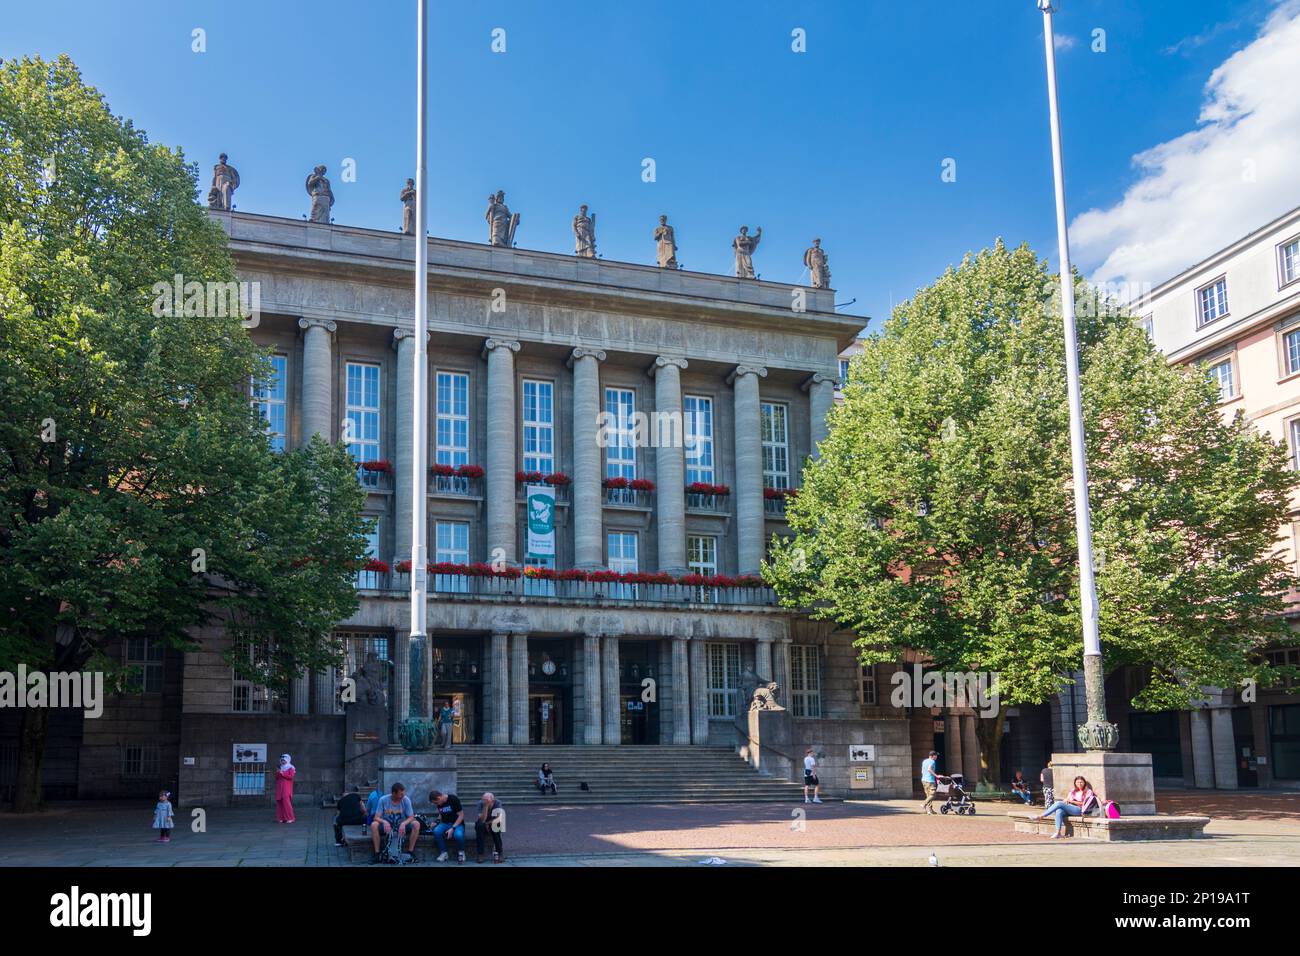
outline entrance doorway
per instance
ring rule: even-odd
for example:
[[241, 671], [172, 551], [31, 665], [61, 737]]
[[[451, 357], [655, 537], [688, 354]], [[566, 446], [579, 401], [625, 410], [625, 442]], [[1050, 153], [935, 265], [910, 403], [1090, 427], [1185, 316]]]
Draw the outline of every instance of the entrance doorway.
[[1135, 712], [1130, 715], [1130, 745], [1133, 752], [1150, 753], [1152, 757], [1153, 775], [1157, 778], [1181, 778], [1184, 774], [1181, 748], [1180, 717], [1177, 711], [1160, 712]]
[[572, 683], [570, 655], [573, 642], [562, 639], [537, 639], [529, 637], [528, 644], [529, 719], [529, 743], [534, 744], [567, 744], [572, 742], [572, 718], [571, 713]]
[[656, 744], [660, 742], [657, 694], [658, 664], [658, 642], [622, 639], [619, 644], [620, 700], [620, 740], [623, 745]]
[[432, 712], [430, 716], [436, 720], [444, 706], [450, 706], [453, 716], [452, 744], [472, 744], [480, 741], [479, 731], [482, 693], [482, 639], [477, 637], [435, 636], [430, 641], [428, 682]]
[[563, 700], [559, 695], [552, 693], [529, 693], [529, 744], [559, 744], [564, 724]]
[[1233, 708], [1232, 715], [1233, 733], [1237, 767], [1237, 786], [1243, 788], [1259, 787], [1257, 753], [1255, 746], [1251, 709], [1245, 705]]

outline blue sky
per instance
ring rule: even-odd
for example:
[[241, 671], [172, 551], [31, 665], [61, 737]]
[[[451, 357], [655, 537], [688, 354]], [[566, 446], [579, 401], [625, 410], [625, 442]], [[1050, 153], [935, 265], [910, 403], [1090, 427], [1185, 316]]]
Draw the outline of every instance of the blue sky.
[[[1056, 259], [1041, 25], [1033, 0], [988, 0], [942, 4], [868, 0], [589, 2], [554, 0], [431, 0], [430, 218], [434, 235], [484, 242], [487, 193], [501, 188], [520, 217], [519, 246], [570, 253], [569, 221], [582, 201], [598, 214], [598, 250], [608, 258], [653, 263], [652, 230], [661, 212], [677, 226], [681, 263], [689, 269], [730, 274], [730, 242], [741, 223], [765, 230], [754, 264], [764, 279], [800, 282], [802, 249], [821, 236], [845, 311], [879, 318], [962, 256], [1002, 236]], [[335, 193], [336, 222], [386, 229], [400, 224], [399, 188], [414, 170], [414, 2], [337, 0], [134, 0], [128, 3], [49, 1], [6, 4], [0, 57], [68, 52], [117, 112], [201, 165], [203, 193], [216, 155], [224, 149], [242, 176], [237, 208], [298, 218], [309, 209], [303, 182], [312, 165], [326, 163]], [[1071, 215], [1090, 214], [1077, 259], [1087, 273], [1159, 280], [1300, 202], [1294, 171], [1274, 177], [1268, 156], [1258, 176], [1214, 201], [1233, 210], [1209, 217], [1177, 197], [1207, 192], [1202, 178], [1223, 173], [1168, 168], [1168, 150], [1237, 156], [1239, 116], [1210, 122], [1211, 145], [1186, 137], [1206, 130], [1207, 83], [1217, 68], [1267, 87], [1269, 63], [1248, 70], [1264, 40], [1300, 22], [1294, 0], [1188, 0], [1176, 3], [1064, 0], [1056, 21]], [[1179, 215], [1198, 220], [1203, 230], [1176, 247], [1117, 267], [1113, 248], [1154, 249], [1143, 229], [1182, 237]], [[1296, 100], [1293, 70], [1248, 111], [1282, 124], [1280, 102]], [[1133, 159], [1170, 142], [1155, 167]], [[492, 29], [505, 29], [506, 53], [491, 52]], [[806, 30], [807, 53], [791, 51], [794, 28]], [[656, 161], [657, 182], [641, 181], [644, 157]], [[344, 159], [356, 160], [357, 182], [342, 182]], [[193, 29], [206, 32], [206, 53], [191, 51]], [[956, 160], [956, 182], [941, 181], [944, 159]], [[1105, 30], [1105, 52], [1093, 52], [1095, 28]], [[1255, 140], [1277, 131], [1256, 119]]]

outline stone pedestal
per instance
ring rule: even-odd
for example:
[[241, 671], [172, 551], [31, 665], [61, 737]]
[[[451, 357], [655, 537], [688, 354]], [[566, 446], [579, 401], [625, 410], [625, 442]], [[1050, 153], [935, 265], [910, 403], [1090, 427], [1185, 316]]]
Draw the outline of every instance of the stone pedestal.
[[1090, 782], [1100, 801], [1111, 800], [1119, 805], [1123, 816], [1151, 816], [1156, 814], [1152, 761], [1151, 754], [1103, 751], [1078, 753], [1056, 753], [1052, 754], [1054, 787], [1058, 799], [1065, 799], [1072, 787], [1074, 776], [1082, 776]]
[[754, 768], [782, 779], [792, 779], [795, 746], [793, 722], [789, 710], [781, 708], [774, 710], [750, 710], [742, 719], [748, 724], [748, 740], [740, 745], [740, 755]]
[[406, 794], [418, 810], [431, 807], [430, 794], [434, 789], [455, 794], [457, 787], [457, 758], [455, 754], [444, 751], [414, 752], [390, 749], [379, 756], [379, 788], [382, 793], [389, 793], [394, 782], [400, 782], [406, 787]]

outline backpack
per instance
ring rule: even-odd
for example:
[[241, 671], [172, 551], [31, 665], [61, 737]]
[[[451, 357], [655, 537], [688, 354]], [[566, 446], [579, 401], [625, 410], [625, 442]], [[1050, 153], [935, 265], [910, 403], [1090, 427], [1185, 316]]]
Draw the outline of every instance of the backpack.
[[1116, 819], [1120, 818], [1120, 806], [1112, 801], [1106, 801], [1104, 805], [1104, 815], [1110, 819]]

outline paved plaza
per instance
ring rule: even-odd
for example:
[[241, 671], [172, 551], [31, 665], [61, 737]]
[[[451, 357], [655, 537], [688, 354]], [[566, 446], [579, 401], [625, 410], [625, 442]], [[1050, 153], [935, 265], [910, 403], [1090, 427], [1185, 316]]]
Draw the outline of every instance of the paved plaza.
[[[1015, 865], [1164, 866], [1300, 866], [1300, 793], [1237, 794], [1187, 792], [1160, 795], [1161, 812], [1210, 814], [1213, 818], [1204, 840], [1106, 844], [1080, 840], [1050, 841], [1042, 837], [1014, 833], [1004, 813], [1014, 805], [986, 801], [976, 817], [926, 816], [918, 812], [919, 801], [896, 800], [812, 805], [747, 804], [508, 808], [507, 866], [703, 866], [710, 857], [726, 861], [725, 866], [927, 866], [932, 852], [943, 866]], [[151, 807], [116, 803], [59, 804], [36, 816], [0, 815], [0, 866], [350, 866], [346, 851], [332, 844], [332, 811], [300, 806], [295, 825], [276, 824], [273, 809], [215, 808], [206, 814], [206, 833], [191, 832], [189, 810], [179, 809], [172, 843], [159, 846], [150, 827]], [[472, 823], [469, 828], [468, 869], [493, 869], [474, 865]], [[420, 866], [436, 866], [425, 856]]]

